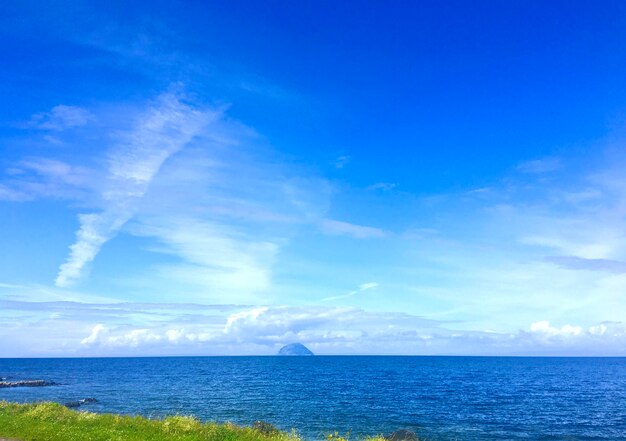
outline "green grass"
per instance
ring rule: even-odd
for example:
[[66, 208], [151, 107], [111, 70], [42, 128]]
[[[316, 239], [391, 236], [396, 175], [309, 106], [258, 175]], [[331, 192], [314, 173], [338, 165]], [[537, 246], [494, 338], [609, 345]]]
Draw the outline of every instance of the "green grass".
[[[125, 416], [110, 414], [97, 414], [89, 412], [71, 410], [59, 404], [47, 402], [31, 404], [20, 404], [0, 401], [0, 438], [14, 438], [23, 441], [179, 441], [301, 441], [296, 432], [287, 433], [280, 431], [265, 423], [259, 425], [260, 429], [241, 427], [232, 424], [202, 423], [193, 417], [183, 416], [172, 416], [158, 421], [137, 416]], [[335, 432], [324, 437], [326, 441], [348, 441], [348, 437], [342, 436]], [[381, 437], [372, 437], [363, 441], [386, 441]]]
[[200, 441], [299, 441], [298, 434], [267, 430], [265, 434], [259, 430], [247, 427], [239, 427], [231, 424], [203, 423], [192, 417], [182, 416], [172, 416], [159, 421], [140, 417], [74, 411], [55, 403], [20, 404], [0, 402], [0, 437], [16, 438], [22, 441], [140, 441]]
[[[272, 425], [265, 423], [258, 424], [260, 429], [249, 427], [240, 427], [233, 424], [202, 423], [193, 417], [183, 416], [173, 416], [160, 420], [152, 420], [145, 417], [95, 413], [71, 410], [66, 407], [56, 403], [18, 404], [0, 400], [0, 438], [13, 438], [24, 441], [163, 441], [301, 441], [295, 430], [289, 433], [276, 430]], [[324, 441], [349, 441], [347, 436], [342, 436], [335, 432], [324, 437]], [[365, 438], [363, 441], [386, 441], [382, 436]]]

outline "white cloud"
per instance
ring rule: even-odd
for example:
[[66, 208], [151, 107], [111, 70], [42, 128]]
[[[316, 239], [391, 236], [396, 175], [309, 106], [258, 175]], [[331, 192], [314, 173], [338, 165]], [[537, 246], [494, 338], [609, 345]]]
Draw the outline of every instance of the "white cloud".
[[90, 335], [81, 341], [81, 345], [88, 346], [92, 346], [96, 345], [113, 348], [117, 347], [130, 348], [135, 348], [142, 346], [160, 342], [166, 338], [167, 334], [163, 335], [152, 331], [148, 329], [133, 329], [124, 333], [113, 333], [101, 324], [97, 324], [92, 330]]
[[5, 171], [8, 178], [0, 186], [0, 200], [29, 201], [41, 198], [53, 198], [75, 200], [86, 199], [86, 194], [93, 190], [94, 184], [99, 177], [97, 171], [81, 166], [76, 166], [56, 159], [42, 158], [27, 158], [19, 162]]
[[[588, 325], [568, 324], [554, 325], [548, 320], [533, 321], [527, 329], [514, 332], [470, 330], [466, 324], [431, 320], [412, 314], [366, 310], [348, 307], [295, 306], [256, 306], [144, 303], [27, 302], [14, 300], [0, 300], [0, 347], [7, 356], [46, 355], [123, 355], [274, 354], [281, 345], [296, 341], [302, 342], [319, 354], [412, 354], [503, 355], [623, 355], [626, 347], [626, 325], [622, 322], [600, 322]], [[360, 284], [360, 290], [375, 289], [374, 282]]]
[[191, 218], [171, 219], [150, 218], [135, 228], [134, 234], [154, 237], [167, 247], [154, 250], [173, 254], [183, 259], [184, 263], [163, 266], [160, 271], [165, 277], [178, 280], [182, 284], [195, 284], [203, 287], [207, 294], [216, 292], [220, 299], [227, 293], [231, 301], [248, 300], [252, 293], [267, 290], [270, 285], [270, 273], [279, 246], [269, 241], [263, 241], [248, 237], [240, 231], [221, 225]]
[[600, 354], [605, 355], [623, 355], [626, 342], [626, 324], [619, 322], [605, 322], [587, 327], [567, 324], [560, 326], [552, 326], [549, 321], [539, 321], [531, 324], [529, 333], [520, 332], [518, 338], [523, 341], [525, 337], [530, 336], [530, 341], [525, 342], [526, 346], [549, 353], [567, 352], [576, 355]]
[[578, 336], [582, 334], [583, 330], [581, 326], [563, 325], [562, 327], [558, 328], [551, 326], [549, 321], [539, 321], [531, 324], [530, 328], [531, 332], [544, 335], [548, 337], [553, 337], [557, 336], [562, 337], [567, 337]]
[[116, 351], [138, 350], [147, 353], [157, 348], [163, 353], [212, 353], [273, 354], [281, 345], [295, 341], [302, 342], [320, 354], [346, 353], [411, 354], [467, 354], [566, 355], [594, 354], [615, 355], [624, 353], [623, 345], [626, 341], [626, 326], [621, 323], [603, 323], [586, 328], [572, 325], [553, 326], [547, 321], [532, 322], [529, 331], [521, 330], [515, 333], [447, 329], [445, 323], [428, 320], [413, 315], [397, 313], [375, 313], [353, 308], [291, 307], [268, 307], [264, 306], [241, 310], [223, 318], [225, 324], [222, 328], [196, 324], [133, 328], [126, 326], [110, 329], [97, 324], [81, 342], [82, 347]]
[[320, 227], [323, 232], [329, 235], [339, 235], [348, 236], [359, 239], [380, 238], [387, 236], [387, 233], [381, 229], [373, 227], [354, 224], [346, 222], [329, 219], [321, 221]]
[[19, 162], [17, 167], [13, 169], [12, 174], [19, 175], [29, 172], [34, 172], [40, 176], [46, 178], [46, 183], [49, 185], [57, 183], [61, 183], [73, 186], [81, 187], [89, 185], [90, 176], [94, 171], [85, 167], [75, 166], [59, 160], [47, 158], [31, 158]]
[[85, 265], [93, 260], [104, 243], [114, 237], [123, 225], [134, 216], [139, 201], [145, 194], [151, 181], [166, 160], [190, 142], [210, 120], [218, 117], [217, 113], [197, 110], [183, 103], [178, 95], [167, 93], [160, 96], [138, 122], [134, 130], [124, 135], [121, 143], [113, 149], [109, 155], [108, 173], [102, 196], [104, 203], [104, 211], [97, 213], [79, 215], [80, 227], [76, 235], [78, 240], [70, 247], [70, 254], [66, 262], [60, 266], [55, 284], [60, 287], [66, 287], [78, 279]]
[[209, 326], [199, 318], [197, 322], [188, 322], [184, 325], [173, 323], [165, 323], [150, 327], [130, 327], [126, 325], [109, 327], [99, 324], [92, 327], [88, 336], [80, 340], [78, 351], [95, 351], [100, 354], [115, 353], [121, 354], [137, 350], [144, 354], [158, 349], [161, 354], [176, 353], [181, 350], [187, 353], [237, 353], [241, 354], [252, 353], [274, 354], [278, 346], [291, 341], [301, 341], [317, 349], [325, 347], [331, 350], [341, 345], [367, 344], [369, 334], [373, 340], [385, 341], [399, 337], [406, 342], [416, 336], [407, 331], [418, 329], [436, 329], [440, 324], [413, 316], [393, 313], [371, 313], [353, 308], [289, 307], [273, 307], [261, 306], [240, 310], [223, 317], [222, 326]]
[[263, 314], [269, 310], [269, 307], [258, 307], [252, 309], [246, 310], [231, 314], [228, 318], [226, 324], [224, 331], [226, 333], [230, 332], [231, 329], [235, 327], [238, 322], [243, 321], [252, 320], [256, 320]]
[[377, 288], [379, 284], [375, 282], [362, 283], [357, 290], [350, 291], [349, 293], [342, 295], [323, 298], [322, 301], [330, 301], [352, 297], [361, 292]]
[[626, 274], [626, 262], [607, 259], [589, 259], [573, 256], [547, 256], [545, 260], [566, 269], [594, 271], [603, 271], [616, 274]]
[[61, 265], [56, 279], [54, 284], [59, 287], [65, 287], [69, 286], [80, 277], [82, 271], [85, 265], [93, 260], [104, 243], [111, 239], [130, 218], [133, 214], [130, 210], [126, 212], [106, 212], [98, 214], [83, 214], [79, 215], [80, 228], [76, 234], [76, 242], [70, 246], [70, 254], [66, 262]]
[[555, 251], [567, 255], [580, 256], [581, 259], [592, 260], [604, 260], [608, 257], [613, 255], [620, 241], [610, 241], [610, 236], [620, 234], [616, 231], [604, 231], [600, 232], [593, 230], [587, 230], [583, 222], [576, 222], [580, 225], [562, 225], [565, 223], [555, 219], [547, 220], [543, 226], [538, 223], [534, 225], [528, 225], [528, 229], [533, 228], [544, 230], [535, 234], [524, 235], [519, 238], [519, 243], [544, 248], [551, 251]]
[[106, 329], [103, 324], [98, 324], [93, 327], [93, 328], [89, 336], [88, 336], [81, 340], [81, 344], [86, 345], [90, 345], [95, 343], [101, 340], [103, 334], [106, 333]]
[[57, 105], [50, 112], [35, 114], [30, 121], [30, 125], [38, 129], [43, 130], [60, 131], [83, 126], [94, 119], [94, 115], [86, 109], [77, 106]]
[[592, 335], [602, 336], [603, 335], [607, 332], [608, 328], [605, 324], [601, 324], [596, 326], [591, 326], [589, 329], [589, 333]]

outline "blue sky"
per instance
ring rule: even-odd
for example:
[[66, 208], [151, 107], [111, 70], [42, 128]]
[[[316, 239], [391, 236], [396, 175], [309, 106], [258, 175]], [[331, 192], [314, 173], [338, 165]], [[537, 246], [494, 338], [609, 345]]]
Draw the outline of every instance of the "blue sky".
[[281, 345], [298, 340], [321, 354], [624, 355], [626, 340], [626, 9], [623, 2], [184, 2], [51, 2], [43, 9], [38, 1], [5, 3], [0, 19], [0, 96], [0, 355], [5, 356], [56, 356], [274, 354]]

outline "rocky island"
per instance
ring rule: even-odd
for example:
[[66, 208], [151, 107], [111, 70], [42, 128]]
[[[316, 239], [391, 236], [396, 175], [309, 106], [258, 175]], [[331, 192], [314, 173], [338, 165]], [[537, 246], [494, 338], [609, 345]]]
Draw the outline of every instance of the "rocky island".
[[280, 349], [277, 355], [284, 356], [314, 356], [313, 352], [308, 349], [307, 347], [300, 343], [293, 343], [284, 346]]

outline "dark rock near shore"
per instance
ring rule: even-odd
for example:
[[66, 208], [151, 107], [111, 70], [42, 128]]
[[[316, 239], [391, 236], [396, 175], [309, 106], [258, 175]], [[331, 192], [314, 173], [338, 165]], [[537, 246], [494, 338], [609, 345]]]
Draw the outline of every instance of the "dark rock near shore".
[[275, 426], [270, 423], [269, 423], [262, 421], [256, 421], [252, 426], [252, 428], [262, 433], [262, 434], [270, 436], [271, 435], [275, 435], [279, 433], [279, 431]]
[[383, 437], [388, 441], [419, 441], [416, 435], [413, 431], [406, 429], [402, 429], [393, 432], [390, 434]]
[[22, 380], [18, 381], [0, 381], [0, 388], [24, 387], [36, 387], [53, 386], [57, 384], [51, 381], [41, 380]]
[[293, 343], [282, 347], [279, 351], [277, 355], [286, 356], [310, 356], [315, 355], [307, 347], [300, 343]]
[[64, 405], [69, 408], [76, 408], [86, 404], [90, 404], [98, 402], [97, 401], [97, 399], [93, 398], [87, 398], [76, 401], [73, 401], [65, 403]]

